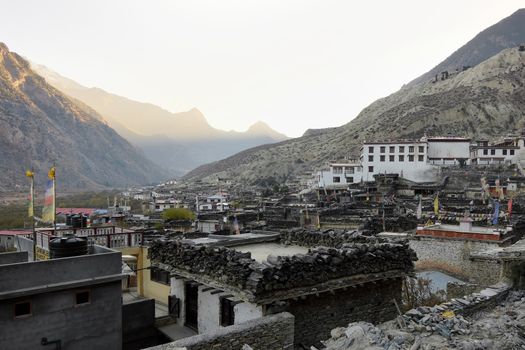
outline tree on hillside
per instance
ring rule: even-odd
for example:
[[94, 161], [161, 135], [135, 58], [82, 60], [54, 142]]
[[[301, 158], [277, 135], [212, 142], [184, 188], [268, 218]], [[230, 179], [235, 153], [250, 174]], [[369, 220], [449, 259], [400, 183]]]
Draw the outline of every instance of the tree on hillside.
[[171, 209], [167, 209], [162, 212], [162, 217], [165, 221], [178, 220], [193, 220], [195, 219], [195, 215], [191, 210], [183, 208], [169, 208]]

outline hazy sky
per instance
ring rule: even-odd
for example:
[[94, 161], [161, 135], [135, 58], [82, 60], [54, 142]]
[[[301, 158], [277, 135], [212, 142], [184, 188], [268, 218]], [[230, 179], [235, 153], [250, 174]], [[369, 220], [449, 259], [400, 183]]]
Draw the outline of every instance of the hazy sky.
[[86, 86], [96, 86], [117, 94], [141, 101], [154, 103], [171, 111], [182, 111], [195, 107], [199, 108], [213, 126], [224, 129], [244, 130], [256, 120], [265, 121], [272, 127], [291, 136], [299, 136], [308, 128], [318, 128], [342, 125], [355, 117], [360, 110], [376, 99], [394, 92], [407, 82], [430, 69], [482, 30], [524, 6], [525, 0], [450, 0], [432, 1], [412, 0], [356, 1], [260, 0], [159, 1], [73, 0], [0, 0], [0, 39], [12, 50]]

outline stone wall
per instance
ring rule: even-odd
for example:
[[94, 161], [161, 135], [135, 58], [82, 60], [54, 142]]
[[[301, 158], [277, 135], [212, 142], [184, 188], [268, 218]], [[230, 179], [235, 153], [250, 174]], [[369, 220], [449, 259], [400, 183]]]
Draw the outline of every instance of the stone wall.
[[177, 350], [181, 349], [192, 350], [241, 350], [245, 343], [255, 350], [292, 350], [294, 346], [294, 316], [288, 313], [281, 313], [249, 321], [241, 324], [220, 328], [211, 332], [182, 339], [171, 343], [149, 348], [149, 350]]
[[285, 291], [295, 288], [311, 286], [346, 277], [383, 273], [392, 271], [411, 272], [414, 266], [413, 262], [416, 258], [415, 254], [408, 246], [407, 242], [365, 244], [355, 243], [347, 243], [342, 245], [340, 249], [321, 247], [309, 250], [307, 254], [297, 254], [293, 256], [281, 257], [270, 256], [264, 263], [255, 262], [250, 253], [244, 253], [222, 247], [196, 246], [178, 240], [153, 242], [149, 250], [151, 260], [180, 271], [184, 271], [197, 276], [205, 276], [222, 284], [240, 289], [257, 299], [272, 296], [275, 291]]
[[302, 345], [308, 349], [312, 346], [320, 347], [320, 341], [330, 337], [330, 331], [337, 327], [346, 326], [349, 322], [362, 321], [371, 322], [375, 324], [396, 318], [397, 314], [394, 299], [400, 304], [402, 278], [383, 280], [376, 283], [368, 283], [352, 288], [336, 290], [332, 293], [322, 293], [317, 296], [313, 295], [289, 301], [288, 311], [295, 316], [295, 340], [296, 346]]
[[489, 250], [499, 247], [496, 243], [491, 243], [479, 241], [433, 238], [416, 236], [410, 238], [409, 245], [416, 253], [418, 257], [418, 262], [415, 268], [434, 269], [445, 271], [474, 283], [486, 286], [497, 283], [500, 279], [501, 271], [501, 263], [495, 259], [470, 258], [472, 254]]
[[333, 229], [321, 230], [293, 229], [291, 230], [281, 232], [281, 242], [285, 244], [295, 244], [308, 247], [316, 247], [320, 246], [337, 248], [341, 248], [344, 244], [355, 243], [370, 243], [368, 244], [384, 243], [389, 242], [385, 239], [361, 235], [360, 233], [354, 230], [331, 230]]

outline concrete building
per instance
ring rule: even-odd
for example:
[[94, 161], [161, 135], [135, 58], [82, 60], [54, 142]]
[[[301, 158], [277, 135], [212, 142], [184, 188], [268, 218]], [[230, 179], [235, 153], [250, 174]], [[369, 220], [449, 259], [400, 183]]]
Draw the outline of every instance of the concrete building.
[[510, 137], [491, 143], [486, 140], [477, 141], [470, 149], [470, 156], [472, 164], [484, 165], [501, 164], [516, 164], [520, 161], [520, 157], [524, 148], [524, 141], [523, 137]]
[[437, 180], [442, 166], [469, 164], [471, 155], [470, 148], [470, 139], [457, 137], [424, 137], [419, 140], [407, 140], [364, 142], [361, 148], [361, 153], [358, 161], [346, 164], [331, 164], [329, 170], [321, 171], [317, 173], [317, 187], [327, 189], [346, 189], [350, 184], [363, 182], [374, 181], [374, 175], [383, 174], [396, 174], [403, 178], [415, 182], [429, 182]]
[[351, 184], [362, 182], [362, 165], [357, 161], [349, 161], [351, 162], [339, 163], [331, 163], [329, 170], [318, 171], [316, 180], [320, 188], [331, 189], [346, 189]]
[[[352, 241], [351, 235], [333, 235], [331, 243], [321, 232], [304, 234], [295, 231], [284, 234], [264, 232], [227, 236], [211, 235], [205, 238], [154, 242], [150, 248], [152, 264], [171, 277], [170, 309], [180, 328], [189, 328], [199, 333], [198, 339], [172, 343], [172, 347], [193, 345], [189, 349], [206, 348], [201, 346], [195, 347], [195, 343], [210, 338], [209, 334], [234, 330], [252, 322], [257, 322], [280, 312], [287, 312], [292, 315], [294, 320], [292, 337], [296, 348], [319, 346], [319, 341], [329, 336], [331, 329], [348, 324], [351, 320], [363, 320], [374, 322], [394, 318], [397, 312], [391, 299], [401, 300], [401, 279], [412, 271], [414, 255], [407, 245], [386, 243], [371, 238], [369, 243], [355, 244], [352, 249], [321, 248], [309, 249], [313, 241], [326, 247], [335, 246], [335, 242]], [[278, 348], [260, 344], [261, 348]], [[210, 348], [224, 349], [210, 345]], [[281, 241], [290, 243], [285, 246]]]
[[365, 142], [361, 149], [360, 161], [363, 169], [362, 176], [364, 181], [374, 181], [374, 175], [378, 174], [393, 173], [397, 174], [402, 177], [417, 182], [432, 181], [437, 175], [438, 168], [429, 164], [428, 154], [429, 149], [426, 141], [392, 141], [390, 142]]
[[[93, 246], [91, 254], [43, 261], [27, 262], [27, 253], [0, 253], [0, 349], [32, 350], [44, 348], [48, 345], [66, 350], [99, 349], [122, 349], [121, 253], [101, 247]], [[15, 263], [12, 259], [12, 254], [25, 255]]]

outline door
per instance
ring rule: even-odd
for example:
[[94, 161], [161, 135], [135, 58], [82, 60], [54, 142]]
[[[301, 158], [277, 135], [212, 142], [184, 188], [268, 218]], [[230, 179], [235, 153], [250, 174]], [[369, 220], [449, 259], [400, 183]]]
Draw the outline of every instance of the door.
[[195, 330], [198, 331], [198, 284], [194, 283], [187, 283], [185, 287], [185, 307], [186, 311], [185, 322], [185, 326], [186, 326]]

